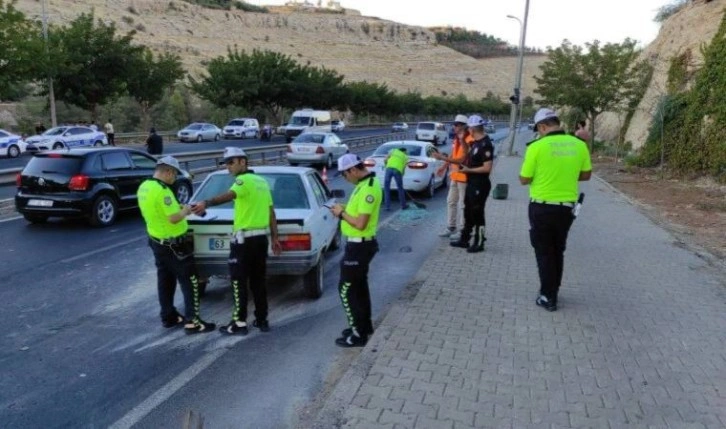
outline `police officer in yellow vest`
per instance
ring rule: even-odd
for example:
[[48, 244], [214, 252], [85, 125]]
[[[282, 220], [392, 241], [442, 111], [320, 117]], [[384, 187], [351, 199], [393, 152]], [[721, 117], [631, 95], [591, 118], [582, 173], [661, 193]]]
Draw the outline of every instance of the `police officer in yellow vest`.
[[330, 211], [341, 220], [341, 232], [347, 239], [343, 258], [341, 262], [339, 293], [349, 326], [335, 342], [339, 347], [361, 347], [365, 345], [369, 337], [373, 332], [368, 274], [370, 263], [379, 248], [375, 236], [378, 223], [382, 194], [380, 183], [373, 173], [368, 171], [359, 157], [353, 154], [347, 154], [338, 159], [338, 170], [347, 181], [356, 185], [346, 206], [335, 204]]
[[408, 158], [405, 147], [401, 147], [399, 148], [395, 148], [390, 151], [385, 160], [384, 194], [385, 198], [385, 209], [389, 212], [391, 204], [391, 180], [395, 179], [398, 193], [398, 197], [402, 210], [408, 208], [405, 197], [405, 193], [403, 185], [403, 177]]
[[[153, 252], [157, 269], [157, 288], [163, 326], [169, 328], [183, 323], [185, 332], [189, 334], [214, 331], [215, 325], [202, 320], [200, 316], [200, 297], [192, 243], [186, 236], [188, 228], [186, 218], [191, 212], [190, 206], [181, 206], [178, 202], [171, 186], [175, 183], [177, 174], [181, 172], [178, 161], [169, 155], [158, 160], [156, 169], [152, 178], [143, 182], [137, 192], [138, 203], [149, 235], [149, 245]], [[178, 280], [184, 297], [185, 315], [181, 316], [174, 307], [174, 296]]]
[[267, 181], [247, 168], [248, 157], [240, 147], [226, 147], [224, 154], [224, 160], [230, 174], [235, 177], [234, 183], [228, 191], [212, 198], [195, 204], [192, 211], [197, 214], [203, 214], [208, 207], [234, 200], [234, 213], [233, 234], [230, 247], [229, 267], [234, 301], [234, 309], [231, 322], [220, 328], [220, 332], [226, 335], [244, 335], [248, 334], [247, 317], [247, 287], [249, 282], [255, 306], [255, 320], [252, 324], [263, 332], [269, 331], [267, 294], [266, 287], [266, 264], [269, 243], [267, 235], [271, 234], [273, 254], [278, 255], [282, 252], [278, 239], [277, 226], [271, 193]]
[[572, 212], [578, 198], [578, 181], [586, 181], [590, 179], [592, 170], [590, 156], [586, 143], [574, 136], [568, 135], [560, 128], [560, 122], [555, 111], [543, 107], [535, 114], [535, 130], [541, 137], [528, 144], [520, 173], [520, 182], [524, 185], [530, 185], [529, 219], [530, 223], [530, 240], [535, 252], [540, 280], [540, 292], [535, 304], [549, 311], [555, 311], [557, 307], [558, 294], [562, 279], [564, 262], [564, 254], [568, 233], [574, 219]]

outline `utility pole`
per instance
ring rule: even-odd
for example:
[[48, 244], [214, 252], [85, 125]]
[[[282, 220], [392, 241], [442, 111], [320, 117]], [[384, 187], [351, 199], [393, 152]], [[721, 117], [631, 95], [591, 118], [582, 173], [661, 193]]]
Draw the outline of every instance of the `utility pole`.
[[521, 102], [521, 85], [523, 69], [523, 61], [529, 5], [529, 0], [526, 0], [525, 7], [524, 21], [523, 22], [511, 15], [506, 16], [509, 18], [517, 20], [520, 24], [520, 35], [518, 61], [517, 66], [514, 93], [510, 98], [511, 103], [512, 102], [510, 118], [510, 131], [506, 153], [510, 157], [513, 153], [513, 146], [516, 136], [517, 130], [516, 126], [517, 120], [517, 111]]
[[[56, 127], [57, 125], [55, 100], [53, 82], [52, 76], [49, 71], [48, 76], [49, 100], [51, 119], [51, 123], [52, 127]], [[42, 28], [45, 46], [46, 61], [49, 57], [48, 34], [48, 27], [46, 9], [46, 0], [42, 0]]]

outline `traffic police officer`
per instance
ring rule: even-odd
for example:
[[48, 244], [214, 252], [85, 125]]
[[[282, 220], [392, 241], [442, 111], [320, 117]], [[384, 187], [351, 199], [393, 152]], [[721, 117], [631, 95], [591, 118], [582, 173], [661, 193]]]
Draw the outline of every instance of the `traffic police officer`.
[[399, 201], [401, 205], [401, 209], [404, 210], [409, 207], [406, 203], [405, 191], [403, 185], [403, 176], [408, 159], [407, 152], [405, 147], [391, 149], [385, 160], [384, 194], [385, 198], [385, 209], [389, 212], [391, 203], [391, 191], [390, 187], [392, 178], [395, 180], [397, 188]]
[[[213, 331], [215, 325], [202, 320], [200, 316], [200, 294], [193, 252], [193, 246], [186, 236], [188, 228], [186, 218], [191, 212], [190, 206], [180, 206], [171, 187], [176, 181], [177, 174], [181, 172], [178, 161], [169, 155], [158, 160], [153, 177], [143, 182], [137, 192], [138, 203], [145, 222], [151, 248], [153, 252], [157, 269], [157, 288], [163, 326], [168, 328], [184, 323], [184, 331], [189, 334]], [[185, 315], [181, 317], [174, 306], [174, 296], [178, 280], [184, 297]]]
[[572, 212], [578, 198], [578, 181], [588, 181], [591, 176], [591, 162], [587, 144], [575, 136], [567, 135], [560, 127], [560, 122], [555, 111], [543, 107], [535, 114], [535, 130], [541, 137], [528, 144], [520, 174], [520, 182], [524, 185], [530, 185], [529, 219], [530, 223], [530, 240], [535, 252], [540, 280], [540, 292], [535, 304], [549, 311], [555, 311], [563, 273], [564, 255], [568, 233], [574, 219]]
[[368, 276], [369, 264], [379, 249], [375, 236], [377, 228], [382, 197], [381, 185], [375, 174], [367, 170], [358, 156], [353, 154], [347, 154], [338, 159], [338, 169], [347, 181], [356, 185], [346, 206], [335, 204], [330, 211], [341, 220], [341, 232], [347, 239], [343, 258], [341, 262], [339, 293], [349, 326], [335, 342], [339, 347], [363, 347], [373, 332], [371, 314], [371, 306]]
[[271, 233], [273, 254], [278, 255], [282, 252], [278, 238], [277, 227], [271, 193], [267, 181], [247, 168], [248, 157], [240, 147], [226, 147], [224, 154], [224, 161], [230, 174], [236, 178], [228, 191], [212, 198], [195, 204], [192, 209], [197, 214], [204, 214], [206, 208], [234, 200], [234, 216], [233, 235], [231, 241], [229, 263], [234, 302], [232, 320], [227, 325], [220, 327], [220, 332], [227, 335], [245, 335], [249, 332], [246, 321], [248, 300], [247, 289], [248, 282], [255, 305], [255, 320], [252, 325], [264, 332], [269, 331], [267, 294], [266, 287], [266, 264], [269, 242], [266, 234]]
[[[486, 224], [485, 219], [485, 204], [491, 189], [491, 184], [489, 176], [492, 169], [494, 148], [491, 140], [484, 130], [485, 121], [479, 115], [473, 115], [468, 118], [467, 124], [471, 135], [474, 140], [464, 162], [460, 167], [460, 171], [466, 174], [467, 182], [464, 204], [464, 216], [465, 226], [458, 241], [452, 241], [450, 246], [467, 248], [467, 252], [472, 253], [480, 252], [484, 250]], [[474, 241], [470, 244], [472, 229], [474, 233]]]

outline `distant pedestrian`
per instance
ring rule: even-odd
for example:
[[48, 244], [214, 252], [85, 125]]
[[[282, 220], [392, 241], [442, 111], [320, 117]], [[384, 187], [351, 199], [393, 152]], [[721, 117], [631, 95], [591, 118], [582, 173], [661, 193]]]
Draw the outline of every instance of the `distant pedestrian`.
[[40, 122], [36, 124], [35, 131], [38, 136], [39, 135], [43, 134], [46, 130], [45, 126]]
[[157, 134], [156, 130], [152, 127], [146, 141], [147, 150], [149, 154], [156, 155], [162, 154], [163, 150], [163, 141], [162, 137]]
[[115, 146], [115, 135], [114, 128], [112, 123], [112, 119], [108, 119], [107, 123], [104, 126], [104, 130], [106, 134], [108, 142], [109, 145], [114, 146]]
[[[473, 115], [468, 118], [467, 126], [474, 140], [460, 170], [467, 178], [464, 206], [464, 226], [459, 240], [449, 243], [454, 247], [467, 248], [467, 252], [472, 253], [484, 251], [484, 244], [486, 237], [485, 204], [491, 189], [490, 175], [493, 165], [494, 148], [491, 140], [484, 130], [485, 122], [479, 115]], [[473, 232], [473, 242], [469, 243]]]
[[467, 127], [468, 116], [459, 114], [455, 117], [453, 126], [455, 133], [454, 139], [452, 142], [452, 154], [448, 156], [435, 152], [432, 157], [446, 162], [437, 173], [439, 176], [444, 175], [448, 167], [450, 178], [447, 200], [447, 224], [446, 229], [438, 236], [447, 237], [453, 241], [459, 240], [461, 232], [464, 227], [464, 201], [467, 182], [467, 176], [459, 170], [459, 164], [465, 160], [471, 145], [474, 140], [470, 134]]
[[578, 181], [588, 181], [591, 176], [591, 161], [587, 145], [579, 139], [564, 132], [561, 128], [557, 114], [551, 109], [543, 108], [538, 110], [535, 116], [535, 129], [541, 137], [529, 143], [525, 153], [520, 175], [520, 184], [529, 185], [530, 202], [529, 206], [530, 240], [535, 253], [540, 279], [540, 289], [536, 304], [549, 311], [557, 310], [558, 294], [562, 279], [564, 263], [564, 255], [568, 233], [574, 219], [572, 211], [578, 198]]
[[577, 122], [576, 127], [575, 136], [584, 141], [585, 142], [589, 142], [590, 138], [590, 134], [587, 129], [586, 125], [586, 121], [582, 120], [581, 120]]
[[384, 164], [386, 168], [384, 182], [384, 191], [385, 209], [390, 212], [391, 200], [391, 181], [395, 180], [397, 188], [399, 202], [402, 210], [408, 209], [403, 182], [403, 177], [408, 159], [406, 147], [393, 148], [388, 154], [385, 160]]

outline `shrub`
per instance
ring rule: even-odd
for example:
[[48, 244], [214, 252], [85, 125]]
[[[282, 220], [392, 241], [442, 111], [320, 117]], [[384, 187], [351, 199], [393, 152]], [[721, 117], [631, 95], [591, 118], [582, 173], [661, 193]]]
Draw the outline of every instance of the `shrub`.
[[659, 8], [653, 20], [656, 22], [661, 23], [679, 11], [688, 4], [690, 0], [677, 0], [670, 3]]
[[250, 4], [243, 1], [234, 1], [234, 7], [238, 9], [246, 12], [263, 13], [267, 13], [270, 11], [265, 7]]

